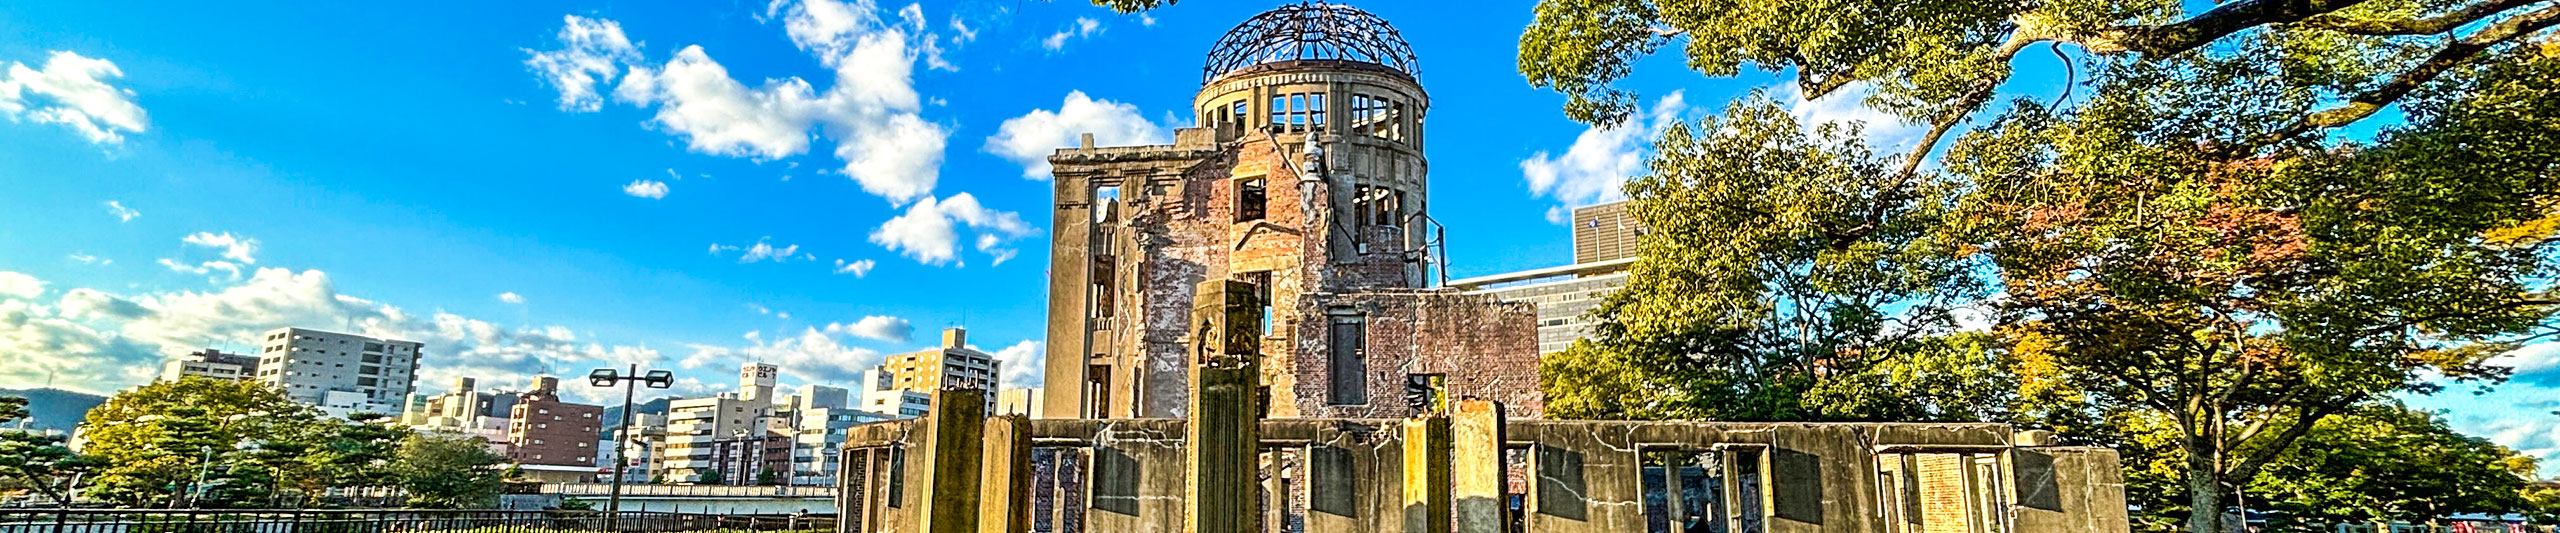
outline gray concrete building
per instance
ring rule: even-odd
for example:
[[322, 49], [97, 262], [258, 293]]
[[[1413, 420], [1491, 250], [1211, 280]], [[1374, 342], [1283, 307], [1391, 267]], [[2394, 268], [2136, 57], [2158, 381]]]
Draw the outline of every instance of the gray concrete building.
[[1627, 284], [1628, 270], [1635, 261], [1637, 239], [1646, 231], [1628, 211], [1628, 203], [1623, 201], [1573, 209], [1573, 245], [1576, 262], [1568, 265], [1452, 280], [1447, 285], [1474, 293], [1488, 295], [1504, 301], [1537, 304], [1538, 352], [1543, 355], [1560, 352], [1590, 334], [1590, 320], [1585, 316], [1610, 294]]
[[229, 353], [209, 348], [178, 357], [164, 363], [160, 374], [156, 381], [173, 381], [187, 377], [195, 377], [233, 381], [252, 378], [258, 369], [259, 359], [253, 355]]
[[400, 415], [412, 391], [423, 343], [287, 327], [270, 330], [263, 338], [255, 380], [279, 390], [296, 401], [317, 406], [334, 416], [360, 412]]

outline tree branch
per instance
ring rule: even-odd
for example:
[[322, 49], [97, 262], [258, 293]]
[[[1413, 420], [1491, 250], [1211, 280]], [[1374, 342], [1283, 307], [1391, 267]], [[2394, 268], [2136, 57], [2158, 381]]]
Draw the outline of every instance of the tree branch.
[[2294, 22], [2360, 4], [2367, 0], [2245, 0], [2225, 4], [2199, 15], [2171, 24], [2156, 26], [2120, 26], [2107, 32], [2124, 49], [2156, 58], [2174, 55], [2199, 47], [2236, 32], [2261, 25]]
[[2303, 19], [2294, 25], [2301, 28], [2324, 30], [2359, 35], [2381, 36], [2441, 34], [2512, 8], [2541, 2], [2546, 0], [2490, 0], [2467, 6], [2435, 16], [2417, 19], [2384, 20], [2355, 18], [2333, 14], [2324, 14]]
[[2245, 480], [2252, 478], [2259, 467], [2287, 449], [2295, 441], [2310, 431], [2317, 421], [2339, 410], [2340, 403], [2309, 406], [2301, 411], [2296, 423], [2277, 436], [2265, 446], [2253, 451], [2236, 462], [2231, 463], [2230, 473], [2232, 478]]
[[2241, 147], [2246, 152], [2314, 130], [2349, 125], [2368, 116], [2493, 46], [2542, 30], [2560, 22], [2560, 6], [2553, 6], [2508, 18], [2450, 43], [2422, 62], [2381, 85], [2354, 97], [2344, 104], [2307, 115], [2288, 126], [2261, 136]]

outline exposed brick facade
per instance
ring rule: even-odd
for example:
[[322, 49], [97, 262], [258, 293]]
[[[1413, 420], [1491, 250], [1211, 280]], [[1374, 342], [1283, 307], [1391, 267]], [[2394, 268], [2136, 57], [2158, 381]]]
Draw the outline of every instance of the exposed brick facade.
[[[1269, 417], [1405, 416], [1408, 374], [1445, 375], [1445, 397], [1499, 399], [1525, 418], [1544, 412], [1537, 390], [1535, 307], [1425, 286], [1431, 254], [1422, 246], [1427, 187], [1419, 127], [1426, 100], [1410, 76], [1349, 65], [1308, 63], [1239, 73], [1213, 82], [1198, 96], [1204, 127], [1181, 130], [1174, 145], [1069, 148], [1052, 157], [1055, 192], [1045, 417], [1180, 417], [1188, 407], [1187, 334], [1195, 287], [1212, 279], [1239, 279], [1264, 287], [1270, 317], [1260, 366], [1271, 397]], [[1329, 325], [1346, 313], [1366, 320], [1363, 393], [1348, 405], [1327, 394], [1335, 380]], [[1270, 110], [1302, 101], [1334, 118], [1276, 116]], [[1306, 174], [1310, 136], [1326, 154], [1318, 173]]]

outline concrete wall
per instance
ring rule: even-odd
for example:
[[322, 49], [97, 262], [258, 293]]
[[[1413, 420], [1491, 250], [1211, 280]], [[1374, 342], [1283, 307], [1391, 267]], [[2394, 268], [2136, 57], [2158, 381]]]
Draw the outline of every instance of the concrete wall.
[[[1414, 494], [1462, 502], [1447, 488], [1407, 487], [1407, 464], [1433, 464], [1407, 456], [1413, 453], [1454, 454], [1453, 475], [1433, 476], [1476, 496], [1476, 512], [1459, 503], [1460, 531], [1495, 531], [1483, 525], [1485, 492], [1498, 489], [1523, 501], [1522, 530], [1543, 533], [1647, 532], [1649, 508], [1658, 513], [1669, 504], [1645, 499], [1647, 453], [1703, 451], [1721, 480], [1712, 506], [1694, 508], [1736, 526], [1727, 531], [1809, 532], [1936, 531], [1964, 522], [1941, 519], [1925, 530], [1888, 525], [1886, 506], [1900, 503], [1880, 495], [1878, 457], [1937, 454], [2000, 458], [1998, 512], [1978, 519], [2012, 533], [2126, 531], [2124, 499], [2114, 452], [2097, 448], [2017, 447], [2010, 428], [1993, 424], [1814, 424], [1507, 420], [1499, 432], [1468, 428], [1464, 413], [1451, 446], [1407, 449], [1407, 419], [1266, 419], [1257, 423], [1266, 481], [1222, 490], [1189, 487], [1187, 422], [1179, 419], [1029, 420], [1028, 489], [1026, 502], [985, 502], [990, 509], [1029, 508], [1028, 532], [1184, 532], [1190, 490], [1223, 498], [1262, 499], [1225, 508], [1264, 509], [1266, 517], [1295, 515], [1296, 520], [1259, 520], [1264, 531], [1280, 531], [1294, 522], [1310, 533], [1398, 533], [1418, 530], [1408, 524]], [[849, 450], [901, 446], [911, 435], [895, 422], [857, 429]], [[884, 508], [868, 531], [896, 531], [918, 508]], [[1468, 439], [1501, 440], [1500, 465], [1484, 465], [1485, 445]], [[876, 483], [866, 496], [847, 485], [847, 504], [881, 498]], [[1941, 498], [1942, 487], [1923, 485], [1922, 499]], [[1508, 523], [1508, 504], [1491, 507]], [[1291, 494], [1262, 495], [1285, 485]]]

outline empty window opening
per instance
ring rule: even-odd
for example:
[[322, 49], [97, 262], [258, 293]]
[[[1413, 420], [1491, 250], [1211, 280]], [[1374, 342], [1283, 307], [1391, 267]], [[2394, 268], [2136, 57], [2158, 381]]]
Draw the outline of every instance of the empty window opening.
[[1405, 102], [1388, 102], [1388, 118], [1385, 118], [1385, 123], [1379, 123], [1386, 132], [1379, 135], [1383, 138], [1395, 138], [1395, 141], [1405, 141]]
[[1405, 398], [1409, 411], [1416, 414], [1445, 412], [1447, 405], [1447, 387], [1446, 376], [1442, 374], [1407, 374], [1406, 379]]
[[1312, 93], [1308, 95], [1307, 120], [1310, 131], [1323, 131], [1326, 124], [1326, 114], [1327, 106], [1325, 93]]
[[1115, 283], [1115, 258], [1111, 255], [1094, 255], [1091, 267], [1088, 301], [1090, 318], [1109, 318], [1114, 315], [1116, 296], [1113, 290]]
[[[1111, 371], [1109, 365], [1089, 365], [1086, 386], [1086, 396], [1092, 402], [1085, 408], [1086, 416], [1093, 418], [1110, 418], [1109, 409], [1111, 402]], [[1102, 354], [1096, 354], [1095, 358], [1102, 358]]]
[[1731, 495], [1725, 490], [1728, 484], [1722, 454], [1710, 451], [1688, 450], [1646, 450], [1641, 455], [1642, 498], [1648, 533], [1728, 533], [1734, 531], [1734, 519], [1729, 502], [1736, 497], [1757, 497], [1753, 495]]
[[1354, 94], [1351, 103], [1351, 122], [1349, 133], [1356, 135], [1365, 135], [1377, 137], [1385, 137], [1388, 131], [1384, 126], [1388, 113], [1389, 100], [1365, 94]]
[[1272, 98], [1267, 110], [1268, 116], [1267, 127], [1273, 131], [1286, 131], [1288, 120], [1288, 112], [1289, 108], [1287, 95], [1280, 95]]
[[1259, 330], [1263, 338], [1268, 339], [1273, 334], [1275, 317], [1272, 285], [1274, 277], [1270, 271], [1246, 272], [1240, 277], [1254, 286], [1255, 305], [1259, 307]]
[[1289, 131], [1294, 133], [1307, 131], [1308, 119], [1308, 95], [1302, 93], [1289, 95]]
[[1261, 177], [1236, 179], [1236, 222], [1244, 222], [1264, 219], [1267, 213], [1268, 196], [1266, 184], [1267, 180]]
[[1355, 188], [1354, 210], [1355, 224], [1367, 226], [1401, 226], [1401, 191], [1381, 186], [1360, 185]]

